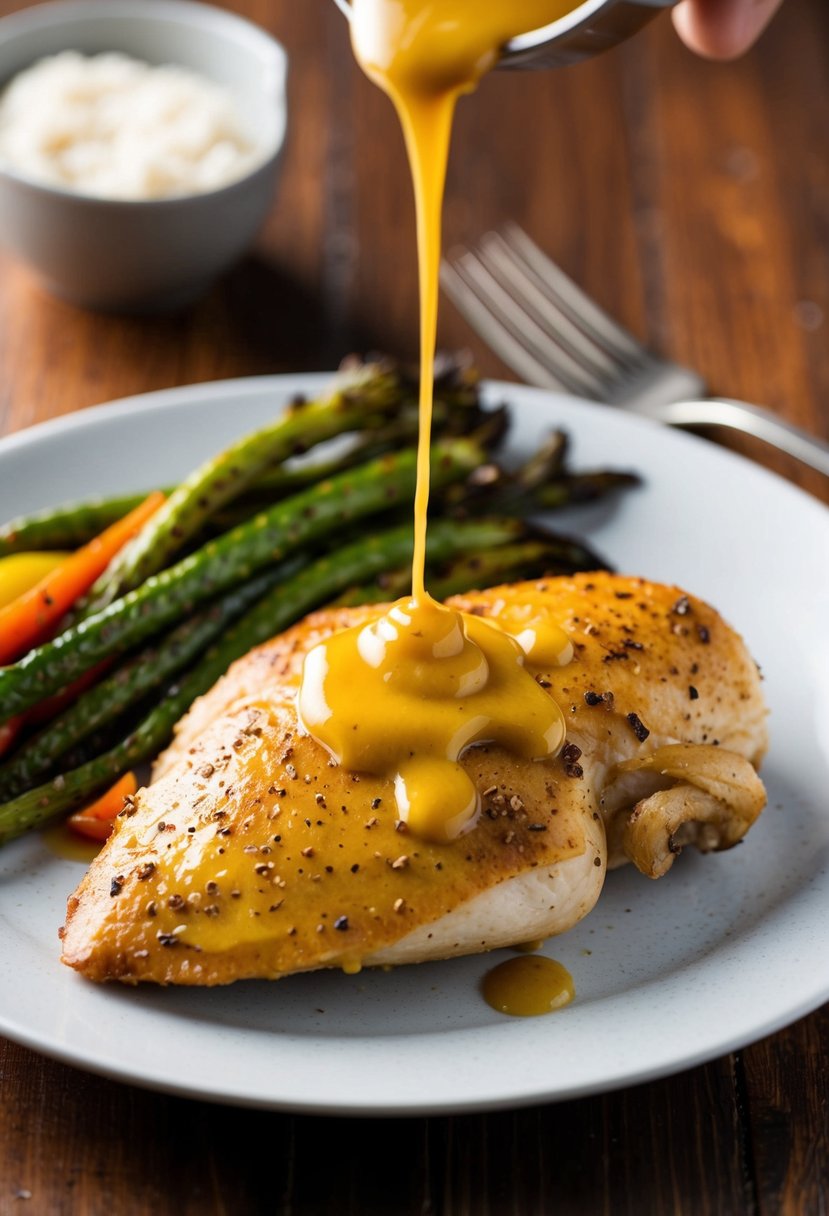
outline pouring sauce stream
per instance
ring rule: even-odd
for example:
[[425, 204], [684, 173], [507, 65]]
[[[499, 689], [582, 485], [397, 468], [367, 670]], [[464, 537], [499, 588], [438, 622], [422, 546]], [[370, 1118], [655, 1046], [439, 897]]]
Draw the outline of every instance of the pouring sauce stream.
[[530, 761], [554, 756], [564, 743], [564, 718], [558, 706], [538, 685], [527, 665], [569, 661], [572, 653], [566, 634], [545, 622], [492, 623], [456, 612], [432, 600], [426, 589], [426, 543], [443, 192], [455, 105], [497, 61], [500, 47], [513, 37], [543, 26], [574, 8], [571, 0], [352, 0], [352, 47], [362, 68], [392, 99], [404, 132], [415, 193], [420, 293], [420, 401], [411, 598], [398, 601], [378, 621], [333, 635], [308, 654], [297, 704], [301, 723], [346, 768], [381, 774], [394, 781], [398, 816], [417, 837], [444, 843], [474, 828], [480, 809], [479, 791], [458, 761], [466, 747], [492, 740]]

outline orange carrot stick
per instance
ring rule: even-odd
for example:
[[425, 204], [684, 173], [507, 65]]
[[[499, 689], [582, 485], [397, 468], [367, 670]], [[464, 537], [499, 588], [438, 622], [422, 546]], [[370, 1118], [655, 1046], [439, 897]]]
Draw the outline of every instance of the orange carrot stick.
[[91, 839], [102, 841], [106, 840], [113, 830], [113, 821], [123, 808], [125, 798], [136, 793], [137, 783], [134, 773], [130, 771], [123, 776], [95, 802], [68, 817], [67, 823], [75, 831]]
[[165, 500], [164, 493], [155, 490], [139, 506], [69, 557], [31, 589], [0, 610], [0, 665], [12, 662], [40, 641], [43, 637], [95, 582], [123, 546], [137, 534], [146, 522]]
[[105, 820], [87, 816], [81, 813], [76, 813], [69, 818], [68, 825], [73, 832], [87, 839], [103, 843], [109, 838], [113, 830], [113, 821]]

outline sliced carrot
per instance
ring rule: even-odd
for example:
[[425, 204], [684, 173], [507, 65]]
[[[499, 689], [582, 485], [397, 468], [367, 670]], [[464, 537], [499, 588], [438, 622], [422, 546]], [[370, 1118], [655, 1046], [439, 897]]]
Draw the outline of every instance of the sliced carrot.
[[42, 640], [44, 636], [95, 582], [123, 546], [136, 535], [165, 500], [164, 494], [155, 490], [136, 508], [69, 557], [28, 591], [0, 610], [0, 665], [12, 662]]
[[41, 725], [50, 721], [76, 700], [79, 695], [93, 685], [113, 664], [113, 659], [105, 659], [82, 675], [65, 689], [38, 703], [22, 713], [11, 718], [0, 724], [0, 759], [12, 750], [25, 728]]
[[0, 725], [0, 756], [2, 756], [10, 750], [14, 745], [25, 723], [25, 715], [19, 715], [8, 720]]
[[75, 831], [89, 838], [102, 841], [106, 840], [113, 830], [113, 821], [123, 808], [125, 799], [136, 792], [137, 782], [134, 773], [130, 771], [123, 776], [96, 801], [68, 817], [67, 823]]
[[114, 658], [106, 658], [85, 672], [63, 690], [44, 699], [20, 715], [20, 721], [28, 726], [40, 725], [50, 721], [76, 700], [80, 694], [87, 690], [98, 681], [101, 676], [113, 667]]
[[80, 812], [71, 816], [67, 822], [72, 831], [88, 839], [103, 842], [107, 840], [112, 833], [114, 825], [112, 820], [104, 820], [86, 815]]

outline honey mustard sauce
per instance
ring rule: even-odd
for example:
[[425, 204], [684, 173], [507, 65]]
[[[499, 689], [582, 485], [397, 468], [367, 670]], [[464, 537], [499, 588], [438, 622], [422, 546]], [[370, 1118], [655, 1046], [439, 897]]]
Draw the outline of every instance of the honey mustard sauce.
[[557, 704], [541, 689], [525, 666], [525, 653], [514, 638], [481, 619], [450, 611], [424, 595], [420, 600], [400, 601], [375, 622], [336, 634], [310, 652], [306, 660], [298, 703], [302, 723], [347, 769], [389, 776], [394, 782], [398, 814], [416, 836], [437, 842], [452, 840], [473, 827], [481, 806], [475, 784], [457, 760], [473, 744], [489, 740], [530, 761], [556, 754], [564, 741], [564, 718]]
[[482, 983], [483, 997], [491, 1007], [499, 1012], [514, 1016], [539, 1016], [562, 1008], [573, 1000], [575, 993], [572, 977], [563, 965], [547, 957], [529, 953], [505, 961], [488, 972]]
[[535, 939], [517, 943], [512, 947], [517, 953], [528, 954], [535, 953], [543, 947], [544, 943], [544, 939]]
[[81, 836], [70, 828], [65, 822], [60, 822], [42, 829], [40, 833], [41, 840], [49, 851], [62, 859], [81, 862], [89, 865], [99, 853], [101, 848], [101, 842], [87, 839]]
[[472, 745], [493, 741], [526, 761], [552, 758], [564, 744], [565, 726], [561, 710], [536, 682], [528, 665], [566, 664], [573, 652], [563, 631], [515, 605], [497, 624], [451, 610], [430, 598], [425, 585], [426, 532], [441, 238], [441, 208], [454, 109], [459, 95], [471, 91], [497, 60], [500, 46], [514, 36], [546, 24], [574, 7], [570, 0], [397, 0], [353, 0], [351, 29], [354, 52], [364, 71], [391, 97], [403, 126], [415, 192], [420, 292], [420, 388], [418, 456], [411, 597], [397, 602], [380, 618], [332, 636], [307, 654], [298, 699], [300, 724], [349, 771], [374, 774], [393, 782], [398, 815], [415, 837], [438, 845], [454, 840], [474, 828], [482, 807], [478, 789], [458, 760]]

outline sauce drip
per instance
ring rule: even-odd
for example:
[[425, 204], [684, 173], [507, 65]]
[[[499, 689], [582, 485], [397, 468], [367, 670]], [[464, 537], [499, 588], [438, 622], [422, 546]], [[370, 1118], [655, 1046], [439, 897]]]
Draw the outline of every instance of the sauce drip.
[[575, 993], [573, 978], [563, 965], [546, 957], [533, 954], [523, 954], [498, 965], [485, 975], [482, 984], [483, 997], [494, 1010], [512, 1016], [539, 1016], [561, 1009], [573, 1000]]
[[389, 95], [401, 119], [411, 168], [416, 203], [420, 297], [420, 404], [411, 599], [398, 601], [385, 616], [365, 627], [345, 631], [318, 646], [307, 656], [298, 703], [301, 723], [347, 768], [393, 778], [399, 816], [418, 837], [439, 842], [451, 840], [473, 828], [480, 810], [479, 792], [458, 762], [465, 748], [486, 741], [498, 742], [525, 759], [543, 759], [555, 754], [564, 741], [564, 719], [556, 704], [539, 689], [524, 662], [564, 663], [573, 653], [563, 632], [539, 620], [516, 622], [515, 636], [439, 605], [427, 593], [425, 583], [426, 533], [441, 239], [441, 210], [454, 107], [460, 94], [470, 91], [497, 60], [499, 48], [514, 35], [537, 28], [573, 9], [573, 0], [523, 0], [506, 6], [501, 0], [353, 0], [351, 30], [355, 55], [366, 73]]

